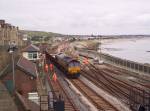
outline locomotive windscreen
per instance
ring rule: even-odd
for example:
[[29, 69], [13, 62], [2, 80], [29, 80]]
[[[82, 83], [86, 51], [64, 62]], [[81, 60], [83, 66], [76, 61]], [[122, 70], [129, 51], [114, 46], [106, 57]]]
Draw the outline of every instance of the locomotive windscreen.
[[69, 65], [69, 67], [78, 66], [80, 66], [80, 63], [76, 61], [72, 62], [70, 62]]
[[80, 63], [78, 62], [74, 62], [74, 66], [80, 66]]

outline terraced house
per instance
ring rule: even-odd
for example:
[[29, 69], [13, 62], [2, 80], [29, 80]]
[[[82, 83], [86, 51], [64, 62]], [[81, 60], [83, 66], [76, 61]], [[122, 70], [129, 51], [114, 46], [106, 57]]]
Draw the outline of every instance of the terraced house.
[[0, 20], [0, 46], [5, 46], [10, 44], [8, 43], [15, 41], [16, 44], [18, 45], [22, 45], [22, 41], [20, 37], [19, 36], [19, 31], [18, 33], [19, 28], [15, 26], [12, 26], [12, 25], [5, 22], [5, 20]]

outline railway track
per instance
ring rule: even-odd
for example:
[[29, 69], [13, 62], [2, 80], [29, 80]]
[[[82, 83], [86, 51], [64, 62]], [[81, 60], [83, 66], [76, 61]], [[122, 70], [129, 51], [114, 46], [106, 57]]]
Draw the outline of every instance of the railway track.
[[[125, 81], [117, 77], [117, 76], [116, 73], [110, 72], [107, 70], [100, 70], [100, 69], [96, 67], [91, 64], [90, 64], [85, 67], [88, 67], [88, 70], [82, 69], [82, 74], [85, 76], [96, 85], [101, 88], [102, 88], [107, 91], [111, 94], [118, 98], [128, 105], [130, 105], [132, 100], [133, 104], [134, 103], [138, 104], [136, 105], [140, 104], [140, 101], [136, 101], [133, 99], [132, 98], [130, 94], [131, 90], [133, 90], [135, 92], [139, 93], [139, 98], [141, 101], [143, 97], [142, 93], [143, 93], [143, 86], [140, 84], [136, 86], [132, 85], [131, 82]], [[81, 83], [80, 81], [76, 82], [75, 83], [75, 80], [72, 81], [76, 87], [78, 87], [79, 90], [82, 91], [85, 96], [87, 96], [92, 103], [100, 110], [104, 111], [109, 109], [109, 111], [112, 107], [107, 106], [106, 110], [105, 107], [102, 107], [103, 103], [104, 105], [105, 103], [101, 102], [100, 101], [100, 104], [98, 100], [103, 101], [105, 100], [101, 100], [100, 97], [97, 97], [97, 94], [91, 93], [92, 91], [88, 90], [90, 91], [86, 90], [88, 89], [84, 84], [80, 85]], [[68, 110], [70, 111], [72, 109]], [[116, 76], [114, 76], [115, 74]], [[57, 90], [56, 88], [55, 90]], [[95, 102], [94, 100], [95, 98]], [[108, 104], [107, 102], [106, 103], [107, 104]]]
[[120, 76], [129, 77], [129, 81], [130, 81], [141, 86], [141, 87], [150, 88], [150, 82], [149, 78], [147, 78], [133, 74], [132, 74], [129, 72], [119, 69], [113, 67], [113, 70], [107, 67], [108, 68], [102, 69], [109, 73]]
[[119, 86], [116, 87], [112, 81], [105, 77], [100, 77], [96, 76], [93, 72], [91, 76], [90, 74], [92, 73], [88, 72], [87, 74], [87, 71], [83, 71], [82, 69], [82, 75], [86, 77], [87, 79], [91, 81], [97, 86], [100, 88], [101, 88], [112, 95], [116, 97], [121, 99], [123, 101], [128, 104], [127, 102], [129, 102], [126, 100], [129, 100], [124, 98], [129, 98], [128, 94], [123, 88], [121, 89], [117, 87]]
[[75, 86], [79, 90], [93, 103], [99, 111], [119, 111], [109, 103], [96, 93], [90, 88], [86, 85], [79, 79], [74, 79], [76, 80], [71, 80], [71, 81]]
[[[83, 89], [82, 85], [83, 86], [84, 85], [84, 90], [82, 90], [83, 93], [84, 91], [84, 95], [88, 98], [86, 99], [90, 99], [91, 103], [95, 105], [99, 111], [109, 111], [107, 110], [114, 111], [119, 111], [108, 102], [101, 97], [91, 89], [82, 83], [82, 82], [76, 79], [77, 80], [71, 80], [71, 82], [73, 82], [76, 88], [77, 87], [79, 90], [80, 92], [82, 88]], [[53, 90], [60, 91], [58, 90], [63, 90], [65, 93], [65, 89], [64, 91], [63, 87], [59, 87], [61, 86], [59, 82], [58, 83], [58, 84], [52, 82], [54, 81], [50, 81], [49, 79], [49, 81], [53, 88]], [[70, 98], [69, 100], [65, 100], [65, 105], [68, 106], [69, 106], [69, 109], [64, 109], [67, 111], [73, 111], [73, 108], [70, 109], [70, 107], [71, 103], [70, 105], [68, 101], [71, 100]], [[67, 96], [67, 93], [63, 94], [66, 96]], [[80, 86], [79, 84], [80, 82]]]
[[[86, 66], [87, 68], [82, 69], [82, 74], [87, 78], [97, 85], [98, 87], [102, 88], [106, 91], [118, 98], [128, 105], [132, 104], [131, 103], [131, 101], [136, 104], [140, 104], [140, 102], [138, 101], [133, 100], [130, 94], [132, 90], [140, 95], [137, 97], [141, 100], [143, 100], [143, 91], [145, 88], [145, 87], [143, 88], [143, 85], [137, 83], [138, 85], [136, 86], [132, 85], [132, 83], [128, 81], [123, 81], [122, 79], [118, 79], [117, 75], [110, 72], [108, 72], [105, 70], [101, 70], [93, 65], [91, 64]], [[147, 97], [150, 94], [146, 92]], [[148, 97], [147, 100], [145, 101], [148, 101]], [[149, 89], [147, 88], [146, 88], [147, 90]]]
[[69, 97], [68, 96], [67, 92], [65, 90], [59, 82], [60, 81], [55, 82], [49, 79], [48, 82], [52, 90], [53, 88], [53, 91], [56, 91], [63, 95], [63, 98], [65, 102], [65, 111], [79, 111], [79, 110], [74, 104], [71, 98]]
[[114, 96], [121, 99], [124, 102], [128, 104], [129, 104], [128, 101], [129, 100], [125, 98], [129, 98], [128, 93], [124, 87], [119, 88], [118, 85], [114, 84], [114, 82], [104, 74], [101, 72], [98, 71], [100, 70], [95, 69], [95, 66], [91, 66], [91, 64], [86, 65], [86, 68], [85, 65], [82, 64], [81, 67], [82, 67], [81, 74], [89, 80], [93, 82], [96, 86], [104, 90]]

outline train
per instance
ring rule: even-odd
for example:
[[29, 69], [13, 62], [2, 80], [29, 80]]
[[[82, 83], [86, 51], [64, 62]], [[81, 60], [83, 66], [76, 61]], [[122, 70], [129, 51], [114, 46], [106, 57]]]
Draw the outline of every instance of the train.
[[62, 53], [55, 55], [55, 58], [56, 62], [61, 66], [59, 68], [63, 70], [67, 77], [72, 78], [78, 78], [80, 76], [80, 72], [81, 68], [80, 67], [80, 63], [77, 59], [73, 59], [73, 58], [66, 55]]

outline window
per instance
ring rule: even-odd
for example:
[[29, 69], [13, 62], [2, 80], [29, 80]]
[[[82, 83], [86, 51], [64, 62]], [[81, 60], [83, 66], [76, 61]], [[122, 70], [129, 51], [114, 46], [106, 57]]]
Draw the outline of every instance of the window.
[[74, 62], [74, 66], [80, 66], [80, 63], [78, 62]]
[[74, 65], [75, 64], [71, 63], [70, 62], [69, 67], [73, 67]]
[[33, 53], [33, 58], [36, 59], [37, 57], [37, 53]]
[[28, 53], [28, 58], [31, 59], [32, 59], [32, 53]]
[[31, 59], [37, 59], [37, 53], [35, 52], [33, 53], [29, 52], [28, 54], [28, 58]]

